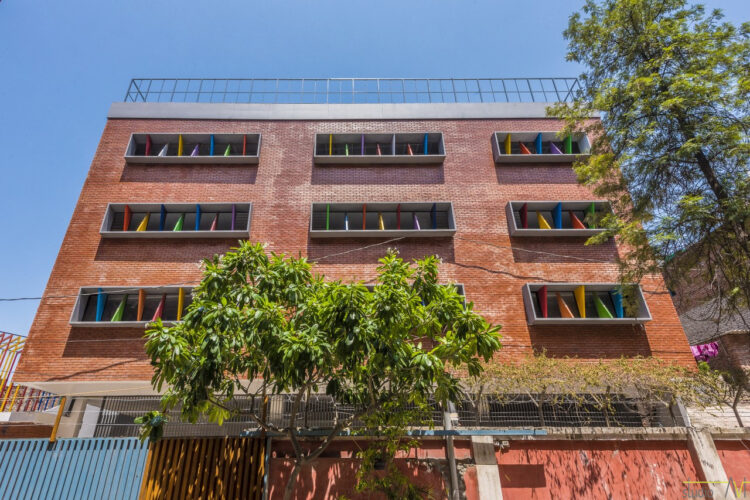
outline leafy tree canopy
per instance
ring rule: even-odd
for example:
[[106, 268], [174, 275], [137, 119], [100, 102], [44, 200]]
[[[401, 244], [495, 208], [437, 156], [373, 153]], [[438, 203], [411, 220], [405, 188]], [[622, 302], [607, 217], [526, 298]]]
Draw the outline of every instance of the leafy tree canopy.
[[[580, 80], [582, 87], [574, 102], [551, 107], [547, 113], [567, 119], [567, 131], [585, 129], [593, 139], [590, 159], [575, 165], [580, 180], [611, 201], [616, 214], [603, 221], [611, 231], [591, 241], [596, 243], [617, 233], [626, 245], [621, 260], [624, 281], [637, 281], [646, 273], [665, 271], [670, 287], [689, 286], [691, 282], [712, 284], [711, 297], [717, 297], [722, 310], [737, 313], [750, 304], [750, 177], [748, 168], [750, 117], [750, 22], [739, 27], [723, 22], [720, 11], [706, 13], [702, 5], [688, 6], [685, 0], [587, 0], [581, 12], [572, 15], [564, 35], [569, 43], [568, 59], [582, 64], [585, 68]], [[588, 119], [600, 110], [601, 122]]]
[[[261, 245], [244, 242], [232, 252], [204, 261], [203, 279], [193, 292], [193, 300], [182, 322], [168, 327], [158, 322], [147, 334], [146, 348], [155, 370], [152, 382], [158, 391], [165, 389], [163, 402], [166, 409], [180, 404], [182, 418], [194, 423], [202, 414], [218, 422], [242, 412], [248, 414], [262, 429], [282, 433], [290, 437], [296, 456], [295, 468], [287, 487], [287, 497], [301, 466], [315, 459], [339, 432], [350, 427], [355, 420], [365, 421], [380, 411], [393, 411], [393, 403], [424, 408], [432, 397], [439, 402], [457, 398], [461, 390], [458, 371], [478, 376], [485, 362], [500, 348], [499, 331], [472, 310], [472, 303], [466, 305], [454, 286], [438, 283], [438, 259], [431, 256], [410, 265], [391, 251], [379, 261], [377, 281], [371, 290], [361, 283], [347, 284], [314, 275], [306, 259], [266, 253]], [[329, 394], [337, 403], [351, 405], [355, 410], [339, 417], [324, 440], [313, 449], [299, 445], [298, 432], [303, 423], [297, 418], [304, 398], [315, 392]], [[272, 424], [260, 406], [234, 410], [230, 400], [237, 394], [262, 396], [275, 393], [294, 395], [288, 423], [280, 427]]]

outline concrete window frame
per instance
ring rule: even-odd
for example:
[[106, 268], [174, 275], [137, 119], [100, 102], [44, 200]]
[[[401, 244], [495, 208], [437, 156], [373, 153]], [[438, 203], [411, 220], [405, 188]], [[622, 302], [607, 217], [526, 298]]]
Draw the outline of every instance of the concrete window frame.
[[[556, 131], [499, 131], [492, 134], [491, 139], [493, 154], [495, 163], [506, 164], [534, 164], [571, 163], [588, 158], [590, 149], [590, 143], [587, 135], [583, 133], [572, 133], [572, 139], [579, 152], [572, 154], [551, 154], [545, 151], [548, 147], [549, 142], [561, 143]], [[542, 154], [524, 154], [516, 152], [518, 142], [523, 142], [530, 150], [534, 151], [534, 142], [539, 133], [541, 133], [544, 147]], [[503, 145], [507, 134], [511, 134], [512, 154], [506, 154]]]
[[[373, 165], [377, 164], [404, 165], [420, 164], [425, 165], [441, 165], [446, 157], [443, 132], [391, 133], [316, 133], [313, 146], [314, 150], [313, 162], [317, 165]], [[424, 154], [424, 139], [425, 133], [428, 137], [428, 154]], [[376, 154], [377, 144], [381, 146], [381, 155]], [[412, 145], [412, 154], [408, 154], [407, 144]], [[345, 146], [351, 146], [347, 156]], [[364, 152], [362, 148], [363, 140], [365, 145]]]
[[[252, 202], [227, 202], [217, 203], [213, 202], [205, 203], [197, 202], [190, 203], [108, 203], [100, 230], [101, 238], [138, 239], [245, 239], [249, 238], [252, 215]], [[171, 218], [180, 213], [196, 214], [196, 205], [200, 205], [202, 214], [207, 216], [201, 218], [201, 226], [207, 227], [198, 231], [194, 231], [194, 222], [184, 224], [185, 230], [179, 231], [173, 231], [166, 227], [161, 231], [154, 229], [154, 225], [158, 228], [162, 204]], [[137, 218], [130, 223], [131, 230], [125, 231], [114, 229], [115, 219], [119, 219], [119, 215], [123, 214], [127, 205], [133, 214], [151, 213], [148, 230], [144, 231], [137, 231], [133, 230], [139, 222]], [[241, 225], [235, 226], [235, 230], [209, 230], [211, 219], [210, 215], [218, 213], [231, 217], [232, 205], [240, 216]]]
[[[135, 133], [131, 134], [124, 156], [127, 164], [187, 165], [203, 164], [218, 165], [253, 165], [258, 164], [261, 147], [261, 133], [242, 134], [238, 133], [176, 133]], [[242, 152], [243, 143], [246, 139], [246, 154], [233, 154], [229, 156], [224, 156], [224, 152], [229, 144], [233, 152]], [[148, 136], [152, 139], [151, 153], [148, 157], [144, 155]], [[178, 144], [180, 134], [183, 139], [183, 155], [177, 156]], [[167, 156], [157, 156], [162, 148], [168, 144]], [[214, 137], [214, 155], [209, 155], [211, 138]], [[192, 151], [198, 143], [200, 155], [191, 156]]]
[[[147, 286], [139, 287], [131, 285], [123, 286], [86, 286], [80, 287], [70, 318], [69, 323], [72, 327], [115, 328], [135, 328], [144, 329], [150, 323], [150, 319], [141, 321], [112, 321], [106, 318], [99, 321], [84, 320], [87, 310], [87, 304], [91, 297], [96, 298], [100, 289], [103, 294], [120, 296], [126, 294], [129, 296], [128, 305], [133, 297], [137, 303], [139, 291], [143, 289], [146, 293], [147, 300], [152, 300], [154, 296], [158, 297], [166, 293], [169, 308], [175, 307], [176, 296], [181, 288], [185, 290], [186, 306], [191, 299], [192, 287], [168, 286]], [[173, 325], [177, 321], [173, 319], [162, 319], [164, 325]]]
[[574, 289], [582, 285], [586, 287], [586, 292], [596, 292], [602, 294], [608, 293], [620, 286], [620, 283], [528, 283], [523, 285], [522, 292], [528, 325], [613, 325], [642, 324], [653, 320], [640, 285], [634, 285], [638, 307], [636, 317], [610, 318], [588, 317], [584, 318], [576, 317], [572, 318], [550, 317], [544, 318], [537, 312], [539, 307], [535, 295], [542, 287], [547, 286], [548, 301], [555, 296], [556, 292], [572, 293]]
[[[436, 201], [434, 202], [341, 202], [315, 202], [311, 204], [311, 212], [309, 232], [311, 238], [380, 238], [403, 237], [425, 238], [436, 237], [452, 237], [456, 231], [453, 207], [452, 202]], [[434, 229], [426, 222], [431, 221], [431, 212], [434, 203], [440, 227]], [[331, 225], [335, 225], [338, 229], [325, 229], [326, 213], [330, 205]], [[379, 229], [378, 213], [385, 213], [384, 222], [388, 228], [383, 230]], [[394, 229], [399, 208], [404, 229]], [[345, 214], [352, 214], [349, 230], [343, 229]], [[366, 229], [361, 229], [363, 205], [366, 205]], [[418, 213], [417, 217], [421, 229], [413, 229], [413, 215]]]
[[[604, 200], [536, 201], [523, 200], [519, 201], [509, 201], [506, 207], [506, 214], [510, 237], [589, 237], [604, 232], [606, 229], [595, 228], [577, 229], [566, 227], [559, 229], [540, 229], [536, 227], [525, 228], [521, 227], [519, 211], [525, 203], [529, 213], [542, 212], [546, 214], [551, 212], [558, 203], [562, 203], [562, 213], [564, 222], [569, 220], [568, 211], [580, 212], [586, 210], [594, 202], [597, 214], [606, 214], [611, 212], [610, 204]], [[530, 225], [537, 225], [536, 214], [529, 218]], [[544, 216], [551, 226], [553, 222], [551, 216]]]

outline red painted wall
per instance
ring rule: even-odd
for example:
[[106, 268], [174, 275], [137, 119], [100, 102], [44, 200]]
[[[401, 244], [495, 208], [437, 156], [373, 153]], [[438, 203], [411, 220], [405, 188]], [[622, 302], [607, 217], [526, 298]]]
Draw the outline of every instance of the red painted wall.
[[504, 500], [525, 499], [665, 499], [682, 498], [685, 487], [683, 481], [697, 480], [696, 471], [685, 442], [661, 441], [598, 441], [594, 442], [574, 441], [512, 441], [509, 450], [496, 453], [499, 465]]
[[[346, 441], [340, 440], [332, 443], [318, 460], [301, 471], [297, 479], [295, 490], [295, 498], [301, 500], [326, 500], [341, 495], [345, 495], [352, 500], [385, 498], [380, 495], [360, 495], [355, 493], [356, 475], [360, 462], [356, 457], [356, 452], [366, 448], [367, 441]], [[436, 499], [444, 498], [449, 482], [435, 464], [434, 459], [444, 461], [446, 456], [443, 440], [425, 440], [420, 443], [420, 447], [407, 454], [398, 454], [396, 460], [397, 466], [414, 483], [428, 489]], [[283, 441], [274, 441], [269, 472], [269, 499], [282, 498], [285, 487], [293, 466], [293, 453], [290, 443]], [[471, 459], [471, 448], [469, 440], [456, 440], [454, 444], [457, 461]], [[476, 473], [474, 479], [467, 488], [476, 493]], [[466, 498], [473, 500], [478, 498], [475, 494]]]
[[[530, 441], [512, 440], [509, 449], [496, 452], [504, 500], [524, 499], [661, 499], [684, 498], [687, 486], [683, 482], [700, 480], [685, 441], [553, 441]], [[321, 500], [344, 494], [353, 499], [374, 498], [353, 494], [359, 462], [355, 457], [355, 452], [365, 446], [364, 441], [335, 441], [319, 461], [304, 469], [297, 481], [296, 499]], [[417, 484], [430, 488], [436, 498], [443, 498], [449, 483], [443, 440], [426, 440], [408, 455], [423, 461], [408, 460], [402, 455], [397, 458], [399, 468]], [[291, 448], [286, 442], [274, 442], [269, 474], [271, 499], [281, 497], [292, 467]], [[470, 441], [456, 440], [456, 456], [467, 500], [483, 500], [479, 494], [476, 469], [472, 461]], [[737, 442], [717, 442], [722, 457], [736, 461], [726, 472], [741, 482], [741, 471], [750, 470], [750, 454]], [[699, 494], [697, 485], [693, 485], [692, 495]], [[442, 469], [436, 465], [435, 458], [443, 463]]]
[[[384, 499], [385, 495], [365, 494], [359, 494], [355, 493], [356, 474], [360, 461], [355, 459], [341, 459], [321, 458], [314, 465], [303, 469], [297, 479], [294, 498], [298, 500], [325, 500], [334, 499], [344, 495], [351, 500], [378, 499]], [[397, 458], [398, 467], [409, 479], [413, 483], [428, 489], [436, 499], [445, 498], [447, 485], [443, 479], [442, 474], [435, 468]], [[270, 465], [269, 486], [269, 499], [276, 499], [283, 498], [284, 490], [293, 465], [291, 460], [285, 459], [272, 459]]]
[[715, 445], [717, 449], [728, 478], [733, 483], [735, 487], [750, 497], [750, 440], [738, 441], [739, 440], [725, 441], [716, 440]]
[[[505, 208], [510, 199], [569, 200], [592, 199], [590, 191], [577, 184], [573, 170], [565, 166], [495, 166], [491, 150], [490, 135], [497, 130], [553, 130], [561, 125], [557, 120], [288, 121], [108, 120], [31, 329], [23, 358], [15, 374], [17, 381], [69, 380], [142, 380], [147, 386], [152, 371], [143, 351], [142, 331], [135, 329], [71, 328], [68, 323], [79, 286], [135, 286], [162, 285], [199, 280], [198, 260], [230, 248], [231, 240], [101, 240], [99, 232], [107, 202], [168, 202], [253, 201], [251, 240], [268, 243], [268, 250], [319, 258], [375, 243], [373, 239], [310, 240], [308, 233], [311, 201], [453, 201], [458, 231], [454, 238], [405, 240], [387, 245], [398, 249], [406, 260], [437, 252], [442, 259], [441, 279], [464, 283], [468, 300], [492, 322], [502, 324], [504, 349], [497, 355], [499, 360], [515, 359], [533, 349], [545, 349], [552, 356], [575, 356], [588, 360], [650, 354], [691, 366], [695, 364], [669, 295], [658, 277], [645, 282], [646, 297], [654, 320], [645, 326], [570, 326], [527, 326], [521, 292], [523, 283], [537, 281], [613, 282], [617, 276], [615, 242], [584, 248], [583, 240], [509, 239]], [[443, 166], [318, 167], [312, 165], [314, 133], [405, 131], [443, 131], [447, 156]], [[123, 156], [131, 133], [184, 132], [263, 133], [259, 166], [126, 166]], [[386, 245], [323, 259], [316, 271], [347, 280], [373, 280], [378, 259], [386, 251]], [[558, 255], [545, 255], [524, 250], [551, 252]]]

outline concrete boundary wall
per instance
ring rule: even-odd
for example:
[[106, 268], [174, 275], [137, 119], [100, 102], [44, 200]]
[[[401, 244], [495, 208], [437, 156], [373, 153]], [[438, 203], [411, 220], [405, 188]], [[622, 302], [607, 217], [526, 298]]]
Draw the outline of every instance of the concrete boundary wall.
[[[507, 435], [489, 436], [485, 435], [456, 437], [456, 459], [459, 476], [459, 498], [470, 500], [486, 499], [565, 498], [695, 498], [735, 499], [731, 488], [743, 488], [750, 496], [750, 481], [745, 485], [736, 472], [746, 463], [750, 463], [750, 431], [738, 429], [733, 430], [677, 428], [650, 429], [638, 428], [575, 428], [555, 429], [549, 428], [546, 435], [516, 434], [510, 429]], [[367, 447], [367, 438], [342, 437], [334, 442], [319, 462], [308, 467], [300, 474], [295, 492], [298, 498], [317, 500], [343, 494], [353, 500], [370, 498], [353, 492], [359, 463], [355, 453]], [[416, 484], [430, 489], [437, 498], [448, 498], [450, 485], [446, 443], [444, 439], [433, 437], [422, 439], [420, 448], [395, 459], [399, 469]], [[269, 499], [280, 498], [292, 467], [291, 446], [283, 439], [274, 438], [269, 465]]]
[[[642, 429], [548, 428], [544, 434], [518, 430], [492, 436], [476, 429], [477, 435], [455, 435], [452, 444], [442, 436], [422, 436], [418, 448], [396, 456], [396, 466], [415, 483], [431, 491], [436, 498], [448, 498], [451, 489], [449, 449], [452, 445], [458, 474], [457, 499], [589, 498], [702, 498], [725, 499], [750, 497], [750, 432], [746, 429]], [[249, 488], [255, 498], [261, 497], [261, 483], [268, 499], [281, 498], [294, 461], [290, 443], [286, 439], [226, 438], [166, 439], [148, 448], [133, 438], [63, 439], [52, 445], [45, 439], [0, 440], [0, 463], [6, 465], [6, 490], [14, 498], [46, 491], [58, 491], [54, 496], [86, 497], [87, 492], [108, 491], [113, 498], [136, 498], [139, 493], [164, 498], [186, 498], [199, 491], [229, 499], [252, 468], [256, 478]], [[368, 436], [343, 436], [334, 441], [317, 462], [303, 469], [296, 484], [296, 498], [325, 499], [344, 495], [351, 500], [371, 498], [354, 492], [360, 462], [355, 453], [368, 447]], [[302, 440], [303, 447], [312, 448], [319, 438], [307, 438]]]

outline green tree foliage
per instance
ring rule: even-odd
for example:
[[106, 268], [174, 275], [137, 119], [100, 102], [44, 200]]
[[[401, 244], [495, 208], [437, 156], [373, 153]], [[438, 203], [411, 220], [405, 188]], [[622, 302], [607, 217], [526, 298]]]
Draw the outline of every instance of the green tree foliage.
[[[239, 248], [204, 262], [203, 279], [193, 292], [193, 300], [182, 322], [168, 327], [158, 322], [147, 334], [146, 348], [155, 370], [152, 382], [157, 391], [165, 390], [162, 404], [167, 409], [180, 405], [182, 418], [193, 423], [204, 414], [217, 423], [241, 413], [250, 417], [264, 430], [281, 433], [290, 439], [295, 455], [295, 465], [284, 496], [289, 499], [301, 467], [316, 459], [340, 432], [350, 428], [355, 420], [366, 421], [381, 411], [393, 411], [393, 405], [425, 407], [432, 397], [440, 403], [457, 397], [461, 389], [458, 374], [461, 370], [475, 376], [500, 347], [498, 330], [473, 311], [471, 303], [465, 305], [455, 287], [438, 284], [438, 259], [431, 256], [410, 265], [391, 251], [379, 261], [377, 282], [372, 292], [362, 284], [346, 284], [314, 275], [306, 259], [266, 253], [260, 244], [242, 243]], [[333, 397], [336, 402], [354, 406], [354, 413], [340, 415], [323, 440], [310, 448], [299, 443], [303, 420], [298, 418], [305, 397], [322, 392]], [[262, 406], [242, 410], [232, 409], [231, 400], [237, 394], [259, 396], [284, 393], [293, 395], [288, 424], [280, 428], [270, 422]]]
[[[621, 261], [624, 281], [639, 281], [645, 274], [664, 271], [669, 287], [683, 287], [696, 281], [714, 286], [709, 295], [717, 298], [723, 312], [737, 313], [750, 304], [750, 178], [748, 169], [750, 117], [750, 22], [739, 27], [723, 22], [719, 10], [707, 14], [702, 6], [688, 6], [685, 0], [587, 0], [581, 12], [572, 15], [564, 35], [569, 43], [568, 59], [582, 64], [585, 68], [580, 80], [582, 87], [574, 102], [551, 107], [547, 113], [567, 119], [567, 130], [586, 130], [593, 138], [591, 158], [574, 166], [581, 181], [612, 202], [616, 214], [603, 220], [610, 232], [592, 240], [593, 244], [617, 233], [625, 243]], [[601, 122], [588, 119], [601, 110]]]

